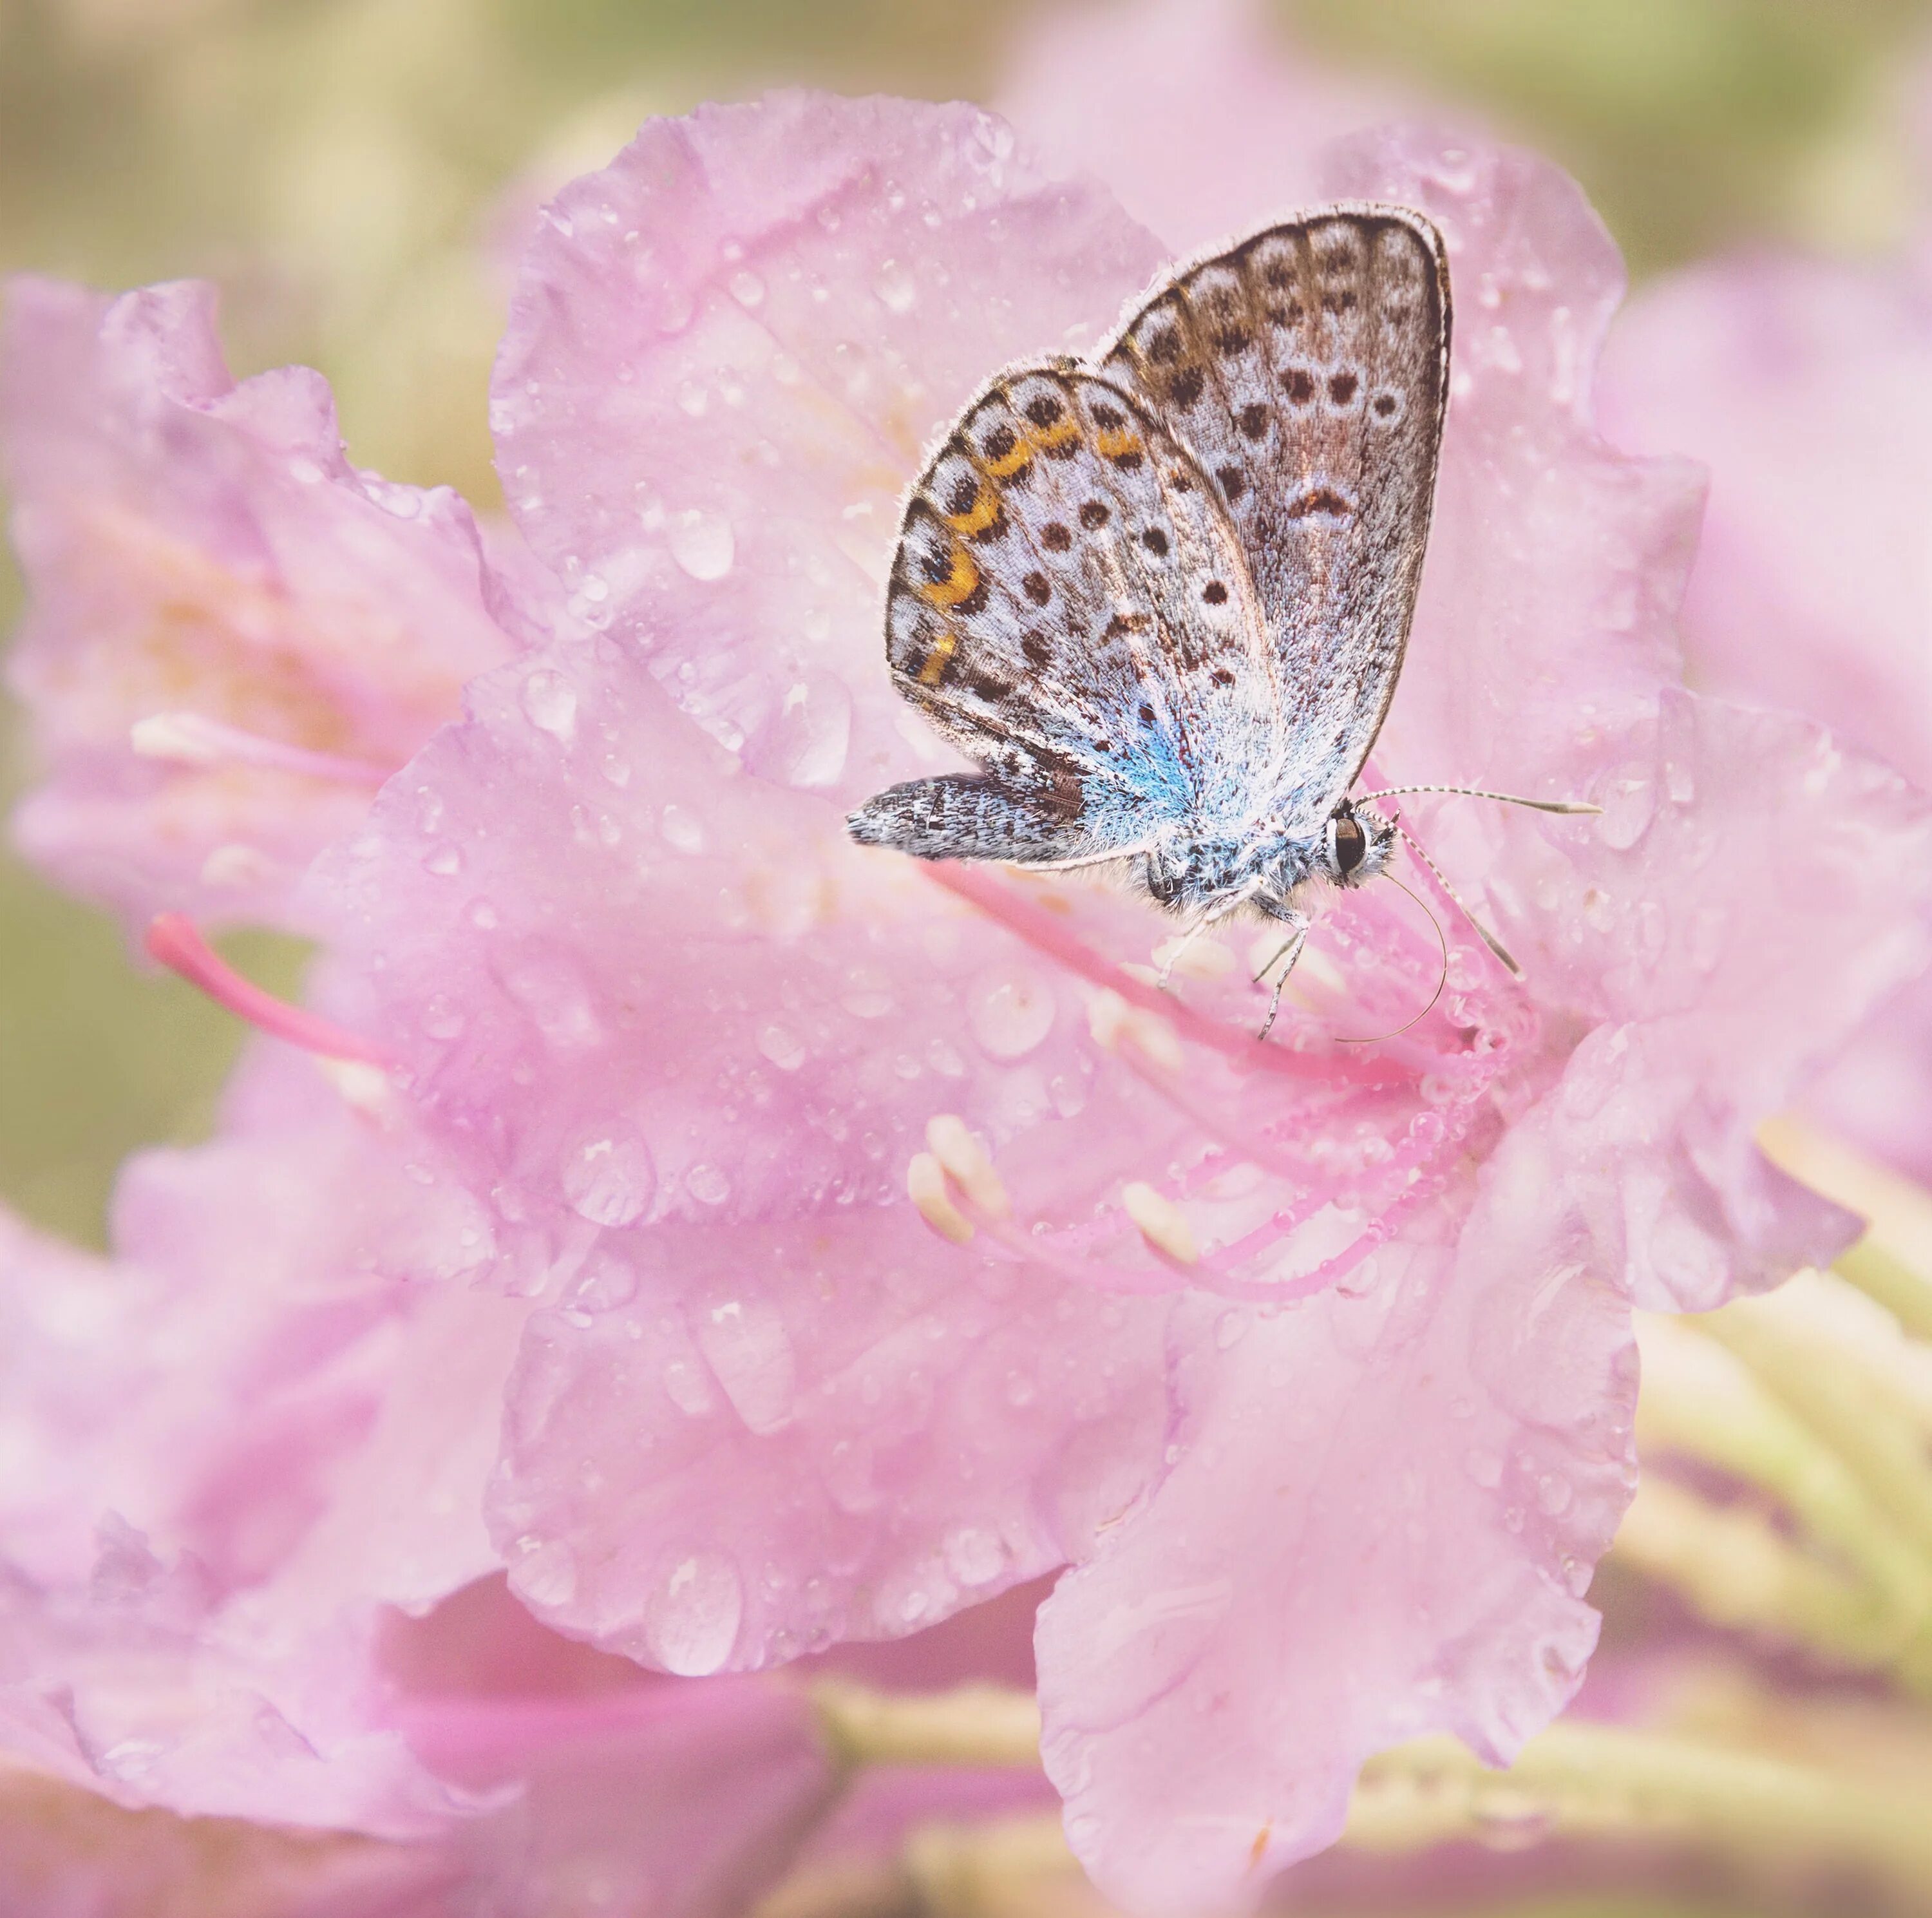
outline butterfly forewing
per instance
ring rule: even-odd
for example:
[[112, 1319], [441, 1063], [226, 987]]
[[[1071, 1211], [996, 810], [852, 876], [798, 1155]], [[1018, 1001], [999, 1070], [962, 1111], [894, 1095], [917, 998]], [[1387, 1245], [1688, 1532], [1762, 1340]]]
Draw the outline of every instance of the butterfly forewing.
[[1174, 278], [1128, 322], [1102, 359], [1102, 373], [1135, 395], [1194, 456], [1234, 527], [1270, 631], [1270, 669], [1282, 719], [1271, 799], [1294, 827], [1310, 830], [1348, 791], [1371, 748], [1393, 692], [1412, 616], [1426, 544], [1446, 394], [1450, 304], [1441, 236], [1420, 215], [1394, 207], [1336, 207], [1268, 229]]
[[992, 784], [931, 780], [880, 796], [861, 817], [880, 839], [917, 851], [924, 838], [950, 853], [1052, 861], [1130, 848], [1197, 807], [1202, 781], [1225, 772], [1219, 741], [1270, 733], [1281, 725], [1266, 624], [1234, 526], [1198, 464], [1130, 396], [1068, 362], [1005, 373], [968, 409], [914, 490], [887, 593], [887, 654], [899, 690], [986, 769]]

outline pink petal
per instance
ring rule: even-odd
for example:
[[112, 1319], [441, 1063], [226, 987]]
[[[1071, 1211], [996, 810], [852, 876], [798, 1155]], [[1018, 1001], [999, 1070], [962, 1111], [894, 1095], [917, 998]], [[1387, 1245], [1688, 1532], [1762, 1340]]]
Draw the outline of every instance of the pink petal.
[[416, 1753], [438, 1773], [500, 1808], [452, 1830], [443, 1844], [506, 1913], [537, 1917], [584, 1900], [646, 1918], [735, 1918], [779, 1873], [838, 1793], [840, 1784], [807, 1699], [798, 1688], [761, 1679], [721, 1679], [698, 1685], [658, 1677], [546, 1632], [492, 1579], [460, 1593], [424, 1619], [400, 1625], [388, 1642], [386, 1662], [405, 1687], [397, 1712]]
[[531, 543], [561, 572], [578, 616], [648, 654], [682, 707], [760, 776], [797, 788], [861, 797], [932, 758], [931, 742], [909, 744], [902, 710], [880, 669], [877, 610], [904, 488], [932, 437], [992, 368], [1020, 356], [1082, 350], [1159, 260], [1158, 246], [1093, 186], [1057, 178], [1017, 146], [1005, 123], [972, 108], [789, 94], [647, 125], [624, 155], [558, 197], [526, 258], [494, 386], [491, 414], [508, 504]]
[[1340, 73], [1288, 44], [1278, 15], [1248, 0], [1130, 0], [1105, 8], [1070, 9], [1034, 16], [999, 87], [998, 104], [1023, 134], [1103, 179], [1130, 213], [1161, 236], [1175, 254], [1189, 254], [1322, 199], [1323, 155], [1337, 137], [1408, 115], [1414, 104], [1386, 77], [1372, 83]]
[[1486, 1255], [1480, 1206], [1458, 1249], [1442, 1222], [1380, 1254], [1372, 1295], [1313, 1301], [1282, 1317], [1202, 1307], [1177, 1328], [1179, 1463], [1042, 1607], [1039, 1637], [1046, 1766], [1066, 1800], [1069, 1836], [1103, 1891], [1138, 1911], [1220, 1905], [1336, 1835], [1357, 1767], [1373, 1751], [1432, 1729], [1452, 1730], [1498, 1763], [1565, 1703], [1595, 1639], [1598, 1619], [1581, 1598], [1634, 1481], [1628, 1440], [1636, 1375], [1624, 1295], [1596, 1271], [1495, 1262]]
[[[1605, 413], [1613, 431], [1633, 444], [1676, 446], [1707, 463], [1711, 479], [1704, 529], [1683, 611], [1683, 630], [1696, 679], [1732, 698], [1796, 707], [1826, 721], [1847, 741], [1883, 757], [1922, 786], [1932, 782], [1932, 593], [1920, 532], [1932, 497], [1932, 335], [1922, 287], [1911, 273], [1768, 256], [1739, 259], [1675, 275], [1642, 293], [1612, 331], [1605, 364]], [[1808, 1100], [1808, 1109], [1850, 1137], [1921, 1178], [1932, 1178], [1932, 986], [1922, 982], [1894, 998]], [[1829, 904], [1806, 896], [1797, 917], [1801, 932], [1831, 925]]]
[[375, 787], [454, 710], [462, 681], [508, 653], [503, 585], [492, 578], [469, 510], [451, 492], [392, 485], [346, 464], [326, 384], [306, 368], [285, 368], [235, 385], [221, 360], [211, 287], [185, 282], [108, 299], [53, 281], [13, 281], [0, 365], [0, 436], [16, 509], [14, 534], [32, 596], [10, 674], [32, 718], [46, 776], [16, 815], [19, 843], [65, 884], [141, 922], [164, 906], [218, 920], [286, 918], [292, 884], [321, 845], [358, 820]]

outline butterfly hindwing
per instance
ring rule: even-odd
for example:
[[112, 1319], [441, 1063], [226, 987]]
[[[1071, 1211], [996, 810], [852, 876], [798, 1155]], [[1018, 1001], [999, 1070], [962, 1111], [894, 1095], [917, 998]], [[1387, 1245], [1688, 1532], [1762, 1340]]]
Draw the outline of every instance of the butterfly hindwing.
[[887, 592], [887, 655], [898, 690], [985, 769], [985, 777], [920, 781], [878, 796], [856, 818], [860, 837], [930, 856], [993, 857], [1047, 863], [1130, 850], [1196, 806], [1203, 773], [1221, 765], [1216, 741], [1279, 728], [1265, 623], [1232, 522], [1196, 461], [1116, 386], [1067, 362], [1004, 373], [968, 409], [913, 490]]
[[1398, 207], [1336, 206], [1264, 230], [1172, 279], [1136, 314], [1100, 356], [1102, 373], [1132, 394], [1196, 457], [1238, 533], [1270, 633], [1271, 666], [1284, 725], [1276, 803], [1305, 830], [1324, 818], [1359, 773], [1394, 693], [1420, 578], [1446, 398], [1450, 309], [1446, 260], [1439, 234], [1422, 216]]

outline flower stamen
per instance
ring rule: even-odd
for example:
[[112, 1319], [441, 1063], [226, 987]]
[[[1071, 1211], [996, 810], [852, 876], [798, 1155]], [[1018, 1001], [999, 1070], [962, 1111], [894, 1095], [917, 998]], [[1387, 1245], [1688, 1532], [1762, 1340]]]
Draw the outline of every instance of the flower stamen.
[[198, 767], [241, 767], [281, 771], [338, 783], [372, 788], [380, 786], [393, 769], [352, 757], [303, 748], [265, 737], [196, 713], [176, 710], [154, 713], [135, 722], [130, 729], [130, 747], [137, 756], [166, 763]]
[[1148, 1184], [1137, 1181], [1124, 1185], [1120, 1196], [1124, 1211], [1143, 1238], [1156, 1253], [1184, 1267], [1198, 1264], [1200, 1256], [1190, 1225], [1178, 1205]]

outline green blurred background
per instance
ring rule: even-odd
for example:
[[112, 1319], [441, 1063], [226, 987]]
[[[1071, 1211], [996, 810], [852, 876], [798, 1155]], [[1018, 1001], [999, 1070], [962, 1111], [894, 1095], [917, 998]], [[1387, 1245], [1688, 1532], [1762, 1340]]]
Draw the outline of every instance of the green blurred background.
[[[110, 288], [190, 274], [222, 284], [230, 353], [239, 373], [296, 359], [320, 366], [335, 383], [352, 455], [395, 478], [457, 484], [481, 505], [493, 503], [484, 395], [503, 292], [485, 245], [505, 184], [520, 175], [553, 184], [609, 156], [641, 116], [789, 80], [934, 97], [992, 97], [1013, 43], [1042, 8], [1026, 0], [0, 0], [0, 268], [55, 271]], [[1756, 237], [1867, 253], [1896, 242], [1917, 191], [1904, 127], [1932, 0], [1280, 0], [1274, 10], [1282, 37], [1336, 66], [1392, 75], [1475, 109], [1568, 164], [1603, 209], [1639, 275]], [[231, 1022], [172, 980], [138, 970], [106, 919], [60, 897], [0, 853], [0, 1196], [34, 1220], [98, 1244], [112, 1169], [131, 1148], [202, 1131], [239, 1036]], [[230, 956], [278, 990], [296, 984], [302, 955], [284, 941], [233, 940]], [[16, 791], [26, 773], [12, 714], [0, 741], [0, 795]], [[20, 585], [0, 570], [0, 611], [11, 626]]]

